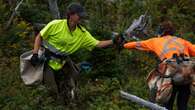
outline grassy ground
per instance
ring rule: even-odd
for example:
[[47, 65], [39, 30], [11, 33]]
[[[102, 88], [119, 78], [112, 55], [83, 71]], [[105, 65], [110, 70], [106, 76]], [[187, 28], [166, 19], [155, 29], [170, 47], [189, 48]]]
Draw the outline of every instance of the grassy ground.
[[[80, 81], [79, 80], [80, 87], [79, 85], [80, 93], [79, 91], [80, 96], [78, 101], [76, 105], [71, 107], [69, 106], [64, 106], [57, 103], [50, 95], [46, 89], [43, 85], [32, 87], [25, 86], [22, 81], [20, 77], [19, 66], [19, 57], [11, 57], [13, 58], [2, 57], [0, 60], [0, 109], [3, 110], [148, 110], [148, 109], [135, 103], [126, 100], [121, 98], [119, 93], [120, 89], [136, 95], [145, 99], [147, 99], [148, 95], [148, 90], [146, 85], [145, 80], [146, 75], [134, 74], [130, 72], [127, 74], [119, 73], [122, 75], [109, 77], [110, 76], [100, 76], [95, 78], [90, 76], [99, 71], [94, 68], [94, 69], [91, 73], [87, 74], [81, 74]], [[190, 99], [190, 103], [189, 110], [193, 110], [192, 107], [194, 103], [195, 105], [195, 100]], [[103, 72], [99, 74], [104, 74]]]

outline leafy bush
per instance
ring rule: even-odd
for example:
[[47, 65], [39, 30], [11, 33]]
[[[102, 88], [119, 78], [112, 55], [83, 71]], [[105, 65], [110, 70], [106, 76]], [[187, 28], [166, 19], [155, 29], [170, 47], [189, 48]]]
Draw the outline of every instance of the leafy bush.
[[[123, 90], [148, 100], [148, 91], [145, 79], [148, 73], [158, 62], [156, 57], [150, 53], [140, 52], [133, 50], [122, 50], [120, 54], [115, 50], [111, 48], [101, 49], [95, 49], [91, 52], [86, 52], [86, 50], [82, 50], [72, 55], [74, 61], [79, 62], [85, 60], [90, 62], [93, 66], [91, 73], [82, 73], [79, 82], [79, 99], [74, 107], [64, 106], [57, 103], [51, 96], [43, 85], [36, 87], [29, 87], [25, 86], [20, 78], [19, 65], [19, 55], [23, 52], [32, 48], [35, 34], [34, 30], [33, 23], [48, 23], [52, 18], [49, 12], [46, 0], [40, 0], [36, 1], [32, 0], [26, 0], [19, 9], [19, 14], [14, 19], [9, 29], [5, 30], [3, 28], [11, 13], [10, 9], [12, 9], [16, 5], [10, 6], [4, 1], [0, 1], [0, 47], [1, 45], [0, 54], [0, 105], [0, 109], [5, 110], [11, 109], [28, 110], [38, 110], [36, 109], [47, 110], [81, 109], [94, 110], [138, 110], [146, 110], [146, 108], [134, 103], [121, 98], [118, 91]], [[89, 20], [87, 26], [94, 36], [98, 39], [110, 39], [110, 32], [112, 31], [123, 32], [131, 23], [136, 18], [137, 18], [147, 10], [151, 17], [151, 26], [149, 29], [149, 37], [153, 37], [154, 33], [153, 33], [158, 24], [164, 16], [169, 18], [176, 24], [177, 32], [180, 36], [192, 42], [195, 42], [194, 35], [194, 26], [191, 25], [195, 23], [194, 18], [194, 2], [191, 0], [138, 0], [140, 1], [132, 0], [85, 0], [80, 2], [85, 6], [89, 16]], [[58, 0], [60, 9], [60, 12], [63, 12], [62, 16], [66, 16], [66, 7], [71, 1]], [[195, 102], [195, 101], [192, 97], [189, 108], [190, 110]]]

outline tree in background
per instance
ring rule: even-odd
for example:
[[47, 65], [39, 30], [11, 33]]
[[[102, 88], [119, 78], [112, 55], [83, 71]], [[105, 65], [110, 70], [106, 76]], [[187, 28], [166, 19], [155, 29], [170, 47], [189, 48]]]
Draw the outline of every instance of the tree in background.
[[[5, 31], [4, 28], [14, 9], [20, 0], [0, 0], [0, 47], [1, 45], [0, 56], [4, 56], [8, 63], [5, 63], [2, 70], [9, 64], [13, 63], [12, 56], [18, 57], [20, 54], [27, 50], [32, 49], [32, 43], [33, 43], [36, 29], [39, 30], [43, 25], [56, 18], [60, 15], [61, 18], [66, 17], [66, 8], [68, 4], [74, 1], [79, 1], [87, 10], [89, 17], [85, 25], [97, 38], [100, 34], [105, 35], [98, 39], [108, 39], [110, 31], [123, 32], [127, 29], [134, 19], [148, 11], [151, 18], [151, 26], [149, 29], [149, 37], [153, 37], [155, 35], [155, 31], [158, 26], [162, 16], [167, 17], [176, 24], [177, 32], [183, 37], [195, 43], [193, 23], [195, 23], [194, 15], [195, 17], [195, 4], [194, 0], [59, 0], [51, 1], [58, 5], [59, 14], [54, 11], [52, 15], [49, 5], [49, 0], [24, 0], [20, 7], [9, 28]], [[145, 87], [139, 78], [144, 81], [144, 76], [154, 67], [155, 61], [151, 59], [152, 55], [143, 53], [122, 51], [120, 55], [111, 49], [103, 50], [96, 50], [91, 54], [82, 54], [85, 52], [78, 52], [81, 59], [87, 59], [93, 63], [97, 71], [94, 71], [84, 77], [86, 83], [82, 84], [81, 91], [83, 90], [83, 100], [89, 109], [98, 109], [96, 108], [105, 109], [112, 108], [117, 110], [121, 108], [125, 109], [139, 109], [135, 104], [128, 104], [128, 102], [122, 102], [118, 97], [117, 90], [122, 88], [142, 97], [146, 97]], [[7, 85], [8, 88], [1, 89], [8, 93], [9, 88], [13, 88], [13, 84], [18, 84], [17, 86], [25, 87], [18, 83], [19, 78], [15, 81], [6, 79], [5, 82], [0, 83], [4, 87], [3, 84]], [[0, 104], [18, 103], [17, 106], [23, 106], [21, 99], [17, 97], [13, 97], [14, 99], [8, 100], [5, 95], [5, 100], [0, 100]], [[1, 71], [9, 75], [5, 78], [12, 76], [14, 73], [10, 66], [6, 71]], [[39, 103], [37, 98], [32, 104], [34, 108], [38, 107]], [[43, 104], [47, 105], [46, 110], [48, 105], [52, 105], [48, 100]], [[11, 79], [18, 78], [18, 72]], [[23, 102], [27, 105], [28, 100], [24, 98]], [[132, 79], [131, 76], [137, 76], [137, 79]], [[29, 99], [33, 99], [34, 92], [29, 98]], [[101, 98], [97, 95], [101, 93]], [[9, 80], [8, 84], [4, 83]], [[16, 64], [18, 67], [18, 59]], [[96, 80], [96, 78], [100, 78], [100, 80]], [[193, 33], [186, 34], [186, 33], [191, 32]], [[17, 70], [15, 66], [14, 70]], [[11, 72], [7, 72], [9, 69]], [[24, 95], [28, 96], [30, 95], [26, 94]], [[108, 51], [110, 52], [103, 52]]]

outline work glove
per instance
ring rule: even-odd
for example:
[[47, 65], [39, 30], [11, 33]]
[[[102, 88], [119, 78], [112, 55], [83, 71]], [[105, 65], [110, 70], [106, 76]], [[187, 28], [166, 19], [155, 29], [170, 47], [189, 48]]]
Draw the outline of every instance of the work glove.
[[119, 53], [121, 53], [119, 52], [123, 49], [123, 45], [126, 43], [125, 36], [125, 35], [121, 33], [120, 34], [118, 33], [112, 33], [112, 39], [114, 47], [115, 49], [116, 47]]
[[34, 53], [30, 60], [31, 64], [34, 66], [38, 65], [40, 61], [39, 60], [37, 52], [35, 55]]
[[111, 34], [113, 44], [115, 45], [119, 43], [120, 38], [119, 33], [113, 32], [112, 31], [112, 36]]

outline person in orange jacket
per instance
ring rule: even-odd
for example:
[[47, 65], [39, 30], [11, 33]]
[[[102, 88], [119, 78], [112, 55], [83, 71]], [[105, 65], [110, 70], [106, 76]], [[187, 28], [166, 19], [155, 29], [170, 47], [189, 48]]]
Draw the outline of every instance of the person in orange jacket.
[[[173, 57], [174, 54], [177, 54], [178, 56], [182, 54], [186, 56], [195, 56], [195, 46], [191, 43], [190, 42], [178, 37], [174, 36], [173, 35], [175, 31], [174, 27], [172, 23], [172, 22], [167, 20], [162, 22], [161, 27], [163, 32], [161, 36], [162, 37], [157, 37], [142, 41], [132, 42], [125, 43], [123, 46], [127, 49], [135, 49], [143, 51], [149, 51], [155, 53], [162, 62], [164, 59], [168, 59]], [[175, 85], [173, 81], [173, 89], [171, 97], [167, 103], [163, 104], [168, 110], [172, 110], [173, 108], [174, 100], [177, 94], [177, 106], [178, 110], [187, 110], [187, 104], [189, 99], [190, 93], [190, 84], [180, 85]]]

